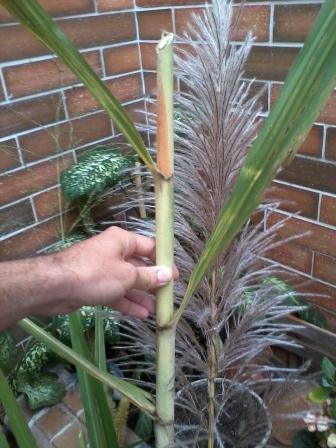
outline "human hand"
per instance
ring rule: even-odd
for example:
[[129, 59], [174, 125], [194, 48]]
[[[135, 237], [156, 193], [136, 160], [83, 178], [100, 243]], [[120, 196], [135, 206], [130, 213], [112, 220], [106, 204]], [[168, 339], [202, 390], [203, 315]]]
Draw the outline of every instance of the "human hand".
[[111, 227], [102, 233], [75, 245], [55, 255], [66, 272], [71, 275], [67, 285], [68, 297], [67, 306], [72, 310], [85, 305], [106, 305], [124, 314], [144, 318], [155, 311], [154, 297], [149, 293], [166, 284], [174, 277], [179, 276], [175, 266], [173, 274], [169, 268], [148, 265], [155, 262], [155, 240], [115, 227]]

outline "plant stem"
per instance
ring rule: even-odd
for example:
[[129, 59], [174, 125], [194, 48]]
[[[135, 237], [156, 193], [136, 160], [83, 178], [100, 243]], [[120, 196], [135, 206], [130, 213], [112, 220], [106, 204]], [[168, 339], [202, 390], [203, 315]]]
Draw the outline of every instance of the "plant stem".
[[[157, 135], [157, 164], [162, 175], [156, 175], [155, 183], [156, 199], [156, 265], [166, 265], [173, 270], [174, 240], [174, 218], [173, 213], [174, 187], [173, 183], [174, 161], [173, 112], [173, 34], [164, 35], [157, 47], [158, 63], [158, 112]], [[168, 285], [160, 288], [157, 294], [157, 367], [156, 390], [156, 408], [158, 421], [155, 426], [156, 448], [166, 448], [174, 446], [174, 393], [175, 371], [175, 325], [169, 325], [172, 319], [174, 310], [173, 281], [170, 281]]]
[[136, 164], [135, 184], [138, 189], [139, 209], [140, 218], [142, 219], [146, 219], [147, 217], [144, 196], [143, 191], [143, 187], [141, 175], [141, 165], [138, 161]]

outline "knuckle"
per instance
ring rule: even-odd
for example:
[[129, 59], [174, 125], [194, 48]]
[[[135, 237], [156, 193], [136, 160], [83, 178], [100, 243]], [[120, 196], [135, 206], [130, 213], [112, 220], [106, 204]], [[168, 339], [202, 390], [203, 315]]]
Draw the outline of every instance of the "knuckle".
[[153, 272], [150, 268], [145, 268], [143, 271], [144, 275], [143, 277], [145, 289], [149, 290], [155, 287], [156, 282], [154, 277]]
[[125, 283], [127, 286], [131, 286], [134, 285], [137, 279], [137, 270], [135, 266], [134, 266], [130, 263], [125, 263], [124, 272], [124, 279]]
[[113, 226], [109, 227], [106, 231], [111, 235], [120, 235], [120, 232], [122, 232], [122, 229], [120, 227], [116, 226]]

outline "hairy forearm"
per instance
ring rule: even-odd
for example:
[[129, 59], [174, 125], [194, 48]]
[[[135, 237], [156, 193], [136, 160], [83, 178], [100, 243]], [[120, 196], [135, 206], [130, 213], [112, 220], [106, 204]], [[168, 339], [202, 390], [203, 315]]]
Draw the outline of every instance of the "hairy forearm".
[[[66, 314], [85, 305], [95, 306], [102, 305], [110, 307], [122, 313], [146, 319], [149, 313], [154, 313], [155, 309], [153, 298], [147, 294], [169, 282], [173, 276], [169, 268], [159, 266], [147, 266], [148, 258], [152, 260], [155, 247], [154, 240], [124, 230], [113, 226], [100, 234], [62, 251], [48, 255], [24, 260], [0, 263], [0, 332], [17, 321], [29, 315], [45, 315]], [[178, 274], [175, 267], [174, 275], [176, 279]]]
[[69, 287], [71, 273], [66, 273], [58, 255], [50, 255], [23, 260], [0, 263], [0, 305], [1, 309], [0, 318], [0, 331], [4, 330], [19, 320], [27, 316], [35, 314], [44, 315], [56, 314], [60, 310], [64, 311], [74, 309], [74, 305], [71, 303]]

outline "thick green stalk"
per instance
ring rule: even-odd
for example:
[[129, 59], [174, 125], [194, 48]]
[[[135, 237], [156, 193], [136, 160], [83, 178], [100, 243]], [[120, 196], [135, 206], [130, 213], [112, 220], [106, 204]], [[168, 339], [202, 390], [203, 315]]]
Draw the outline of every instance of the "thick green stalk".
[[[174, 220], [173, 211], [174, 187], [173, 183], [174, 161], [173, 112], [173, 34], [164, 35], [157, 47], [158, 63], [158, 112], [157, 135], [157, 164], [163, 176], [157, 175], [155, 184], [156, 196], [156, 265], [163, 265], [173, 269], [174, 237]], [[156, 408], [158, 420], [155, 426], [156, 448], [174, 447], [174, 393], [175, 371], [175, 325], [169, 325], [172, 319], [174, 310], [173, 281], [159, 290], [157, 294], [157, 368], [156, 391]]]
[[19, 448], [37, 448], [37, 446], [20, 407], [19, 406], [2, 370], [0, 368], [0, 400], [8, 418], [11, 430], [13, 432], [16, 441]]

